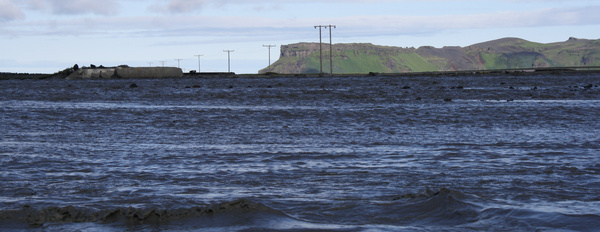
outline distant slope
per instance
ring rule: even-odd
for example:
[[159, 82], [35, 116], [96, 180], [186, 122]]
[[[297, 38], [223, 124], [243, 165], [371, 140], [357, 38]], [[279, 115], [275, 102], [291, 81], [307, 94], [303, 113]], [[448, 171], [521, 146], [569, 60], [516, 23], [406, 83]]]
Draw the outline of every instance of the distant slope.
[[[477, 70], [549, 67], [580, 66], [600, 66], [600, 40], [591, 40], [571, 38], [567, 41], [547, 44], [537, 43], [517, 38], [502, 38], [465, 47], [449, 47], [437, 48], [426, 46], [417, 49], [374, 45], [368, 43], [346, 44], [333, 44], [333, 73], [363, 73], [374, 72], [388, 73], [442, 71]], [[319, 59], [319, 43], [296, 43], [298, 44], [282, 45], [280, 58], [272, 64], [270, 70], [262, 69], [259, 73], [271, 72], [284, 73], [319, 73], [320, 68]], [[323, 44], [323, 72], [328, 73], [330, 68], [329, 58], [330, 53], [328, 44]]]

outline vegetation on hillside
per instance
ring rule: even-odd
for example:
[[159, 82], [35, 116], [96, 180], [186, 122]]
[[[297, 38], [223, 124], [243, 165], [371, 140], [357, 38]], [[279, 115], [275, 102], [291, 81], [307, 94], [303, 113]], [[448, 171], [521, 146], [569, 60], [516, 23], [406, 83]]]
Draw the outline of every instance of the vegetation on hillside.
[[[437, 48], [426, 46], [416, 49], [373, 45], [365, 43], [353, 44], [333, 44], [333, 51], [329, 51], [329, 45], [323, 46], [323, 72], [328, 73], [330, 69], [330, 53], [333, 58], [333, 73], [367, 73], [371, 72], [390, 73], [440, 71], [481, 70], [559, 67], [586, 66], [600, 66], [600, 40], [591, 40], [571, 38], [567, 41], [547, 44], [533, 42], [517, 38], [504, 38], [472, 45], [467, 47], [449, 47]], [[282, 46], [280, 59], [271, 65], [271, 70], [263, 69], [258, 72], [263, 73], [268, 71], [279, 73], [319, 73], [321, 68], [319, 57], [319, 43], [299, 43]]]

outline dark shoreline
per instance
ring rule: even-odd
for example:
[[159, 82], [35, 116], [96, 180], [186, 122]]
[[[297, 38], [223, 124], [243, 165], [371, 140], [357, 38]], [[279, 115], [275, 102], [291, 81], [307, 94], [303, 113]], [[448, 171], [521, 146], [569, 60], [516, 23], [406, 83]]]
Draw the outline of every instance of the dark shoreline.
[[53, 75], [51, 74], [41, 74], [21, 73], [12, 73], [0, 72], [0, 80], [22, 79], [46, 79], [46, 77]]
[[[588, 67], [565, 67], [543, 68], [517, 69], [478, 70], [450, 71], [420, 72], [394, 73], [375, 73], [377, 72], [363, 73], [327, 74], [328, 73], [320, 74], [316, 73], [294, 74], [267, 73], [263, 74], [240, 74], [221, 72], [184, 73], [183, 78], [237, 78], [241, 77], [250, 78], [278, 78], [282, 77], [299, 78], [332, 77], [407, 77], [430, 76], [499, 76], [503, 75], [512, 76], [528, 76], [551, 75], [569, 75], [592, 74], [600, 74], [600, 67], [596, 66]], [[52, 74], [28, 73], [12, 73], [0, 72], [0, 80], [13, 80], [18, 79], [22, 80], [31, 79], [65, 79], [64, 75], [60, 73]]]

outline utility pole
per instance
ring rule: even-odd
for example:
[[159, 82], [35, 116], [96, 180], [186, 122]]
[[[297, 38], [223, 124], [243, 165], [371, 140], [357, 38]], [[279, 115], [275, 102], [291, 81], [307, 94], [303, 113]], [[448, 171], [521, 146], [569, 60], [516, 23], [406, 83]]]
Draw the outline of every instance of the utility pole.
[[178, 66], [176, 67], [180, 68], [180, 61], [184, 59], [173, 59], [176, 60], [178, 62]]
[[230, 53], [235, 51], [233, 50], [223, 50], [223, 52], [227, 52], [228, 54], [228, 73], [232, 72], [230, 70]]
[[319, 28], [319, 38], [320, 42], [319, 40], [320, 48], [320, 74], [323, 74], [322, 67], [322, 58], [323, 60], [322, 51], [322, 36], [321, 29], [324, 27], [328, 27], [323, 25], [317, 25], [319, 26], [314, 26], [315, 30], [317, 28]]
[[263, 47], [267, 47], [268, 49], [269, 54], [268, 55], [269, 59], [268, 68], [267, 70], [270, 70], [270, 63], [271, 65], [270, 56], [271, 53], [270, 52], [272, 47], [274, 47], [277, 45], [263, 45]]
[[195, 55], [198, 59], [198, 72], [201, 72], [200, 68], [201, 69], [200, 57], [204, 55]]
[[148, 62], [150, 68], [151, 67], [152, 67], [153, 62]]
[[329, 25], [325, 27], [327, 27], [329, 28], [330, 42], [330, 74], [333, 74], [333, 60], [332, 39], [332, 27], [335, 28], [337, 27], [334, 25]]
[[164, 67], [166, 62], [167, 61], [159, 61], [162, 65], [162, 67]]

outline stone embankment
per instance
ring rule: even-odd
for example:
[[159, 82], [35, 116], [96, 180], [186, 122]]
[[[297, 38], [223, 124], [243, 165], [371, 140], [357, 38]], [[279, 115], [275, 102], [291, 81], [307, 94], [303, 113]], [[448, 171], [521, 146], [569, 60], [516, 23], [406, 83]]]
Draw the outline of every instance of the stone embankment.
[[166, 78], [179, 78], [183, 77], [183, 73], [182, 69], [173, 67], [118, 67], [114, 68], [81, 68], [75, 71], [65, 78], [68, 79], [111, 79], [113, 78], [128, 79], [155, 78], [155, 79]]

